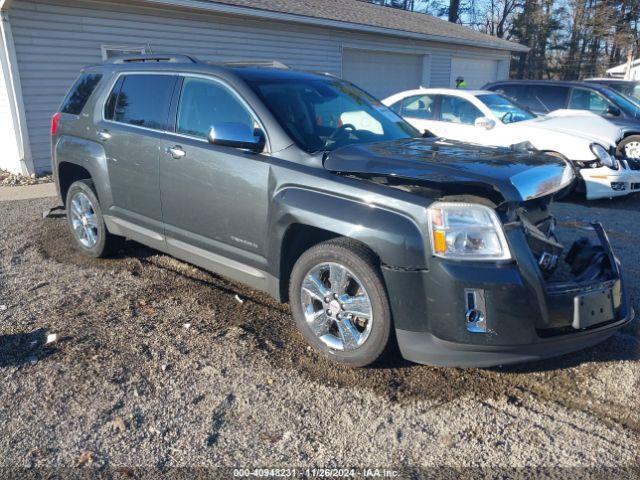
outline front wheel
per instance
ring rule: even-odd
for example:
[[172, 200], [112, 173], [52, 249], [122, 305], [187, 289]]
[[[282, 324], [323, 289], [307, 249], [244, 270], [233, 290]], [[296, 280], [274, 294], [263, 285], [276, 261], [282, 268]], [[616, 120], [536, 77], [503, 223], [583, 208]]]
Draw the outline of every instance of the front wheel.
[[624, 157], [635, 160], [640, 160], [640, 135], [630, 135], [619, 142], [616, 151], [616, 156], [620, 157]]
[[343, 238], [325, 242], [311, 248], [298, 259], [292, 271], [289, 296], [293, 315], [298, 328], [307, 341], [317, 350], [334, 361], [356, 367], [368, 366], [380, 357], [389, 343], [391, 327], [391, 317], [389, 303], [384, 285], [373, 255], [367, 248], [356, 242]]

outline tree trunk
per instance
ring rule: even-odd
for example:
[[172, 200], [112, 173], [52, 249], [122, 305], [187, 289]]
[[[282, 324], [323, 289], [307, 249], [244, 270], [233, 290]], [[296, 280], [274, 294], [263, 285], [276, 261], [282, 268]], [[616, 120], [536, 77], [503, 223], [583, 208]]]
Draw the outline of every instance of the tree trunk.
[[459, 19], [460, 1], [461, 0], [450, 0], [448, 15], [448, 21], [453, 23], [457, 23]]

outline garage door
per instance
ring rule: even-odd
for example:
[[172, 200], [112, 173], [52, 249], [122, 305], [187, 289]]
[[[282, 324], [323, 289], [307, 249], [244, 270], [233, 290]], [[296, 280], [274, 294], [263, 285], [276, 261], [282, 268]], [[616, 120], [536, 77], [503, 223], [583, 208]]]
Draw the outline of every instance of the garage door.
[[343, 78], [354, 83], [364, 90], [381, 99], [398, 92], [405, 90], [418, 88], [422, 82], [422, 70], [423, 56], [351, 49], [344, 49], [342, 70]]
[[472, 89], [476, 89], [480, 88], [486, 84], [497, 80], [498, 64], [498, 60], [482, 60], [458, 57], [453, 57], [451, 65], [451, 87], [455, 86], [455, 81], [458, 76], [462, 76], [464, 78], [468, 88]]

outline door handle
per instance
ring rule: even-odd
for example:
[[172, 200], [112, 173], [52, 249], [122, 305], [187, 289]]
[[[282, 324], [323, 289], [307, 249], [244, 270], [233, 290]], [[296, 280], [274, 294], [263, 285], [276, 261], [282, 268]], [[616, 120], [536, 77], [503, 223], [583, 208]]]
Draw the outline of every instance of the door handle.
[[101, 130], [97, 132], [97, 135], [101, 140], [106, 141], [112, 138], [112, 136], [108, 131], [104, 130]]
[[169, 154], [175, 159], [180, 159], [186, 156], [187, 154], [185, 150], [183, 150], [181, 146], [177, 145], [176, 145], [172, 147], [167, 147], [165, 151]]

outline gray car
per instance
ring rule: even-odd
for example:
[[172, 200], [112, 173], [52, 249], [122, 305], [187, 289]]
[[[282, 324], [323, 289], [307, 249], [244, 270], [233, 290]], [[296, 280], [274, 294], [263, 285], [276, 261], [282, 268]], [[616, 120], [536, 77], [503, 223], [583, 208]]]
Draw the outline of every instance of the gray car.
[[618, 264], [600, 224], [594, 224], [594, 238], [561, 243], [549, 207], [554, 197], [570, 188], [576, 176], [567, 162], [537, 152], [475, 146], [424, 138], [391, 110], [355, 86], [332, 76], [293, 71], [276, 64], [208, 64], [184, 55], [124, 57], [84, 69], [52, 120], [52, 154], [54, 175], [77, 248], [89, 255], [102, 258], [117, 249], [126, 237], [265, 292], [290, 305], [299, 330], [313, 347], [336, 361], [355, 366], [366, 366], [397, 345], [403, 357], [424, 364], [485, 366], [532, 360], [577, 350], [606, 339], [633, 317]]

